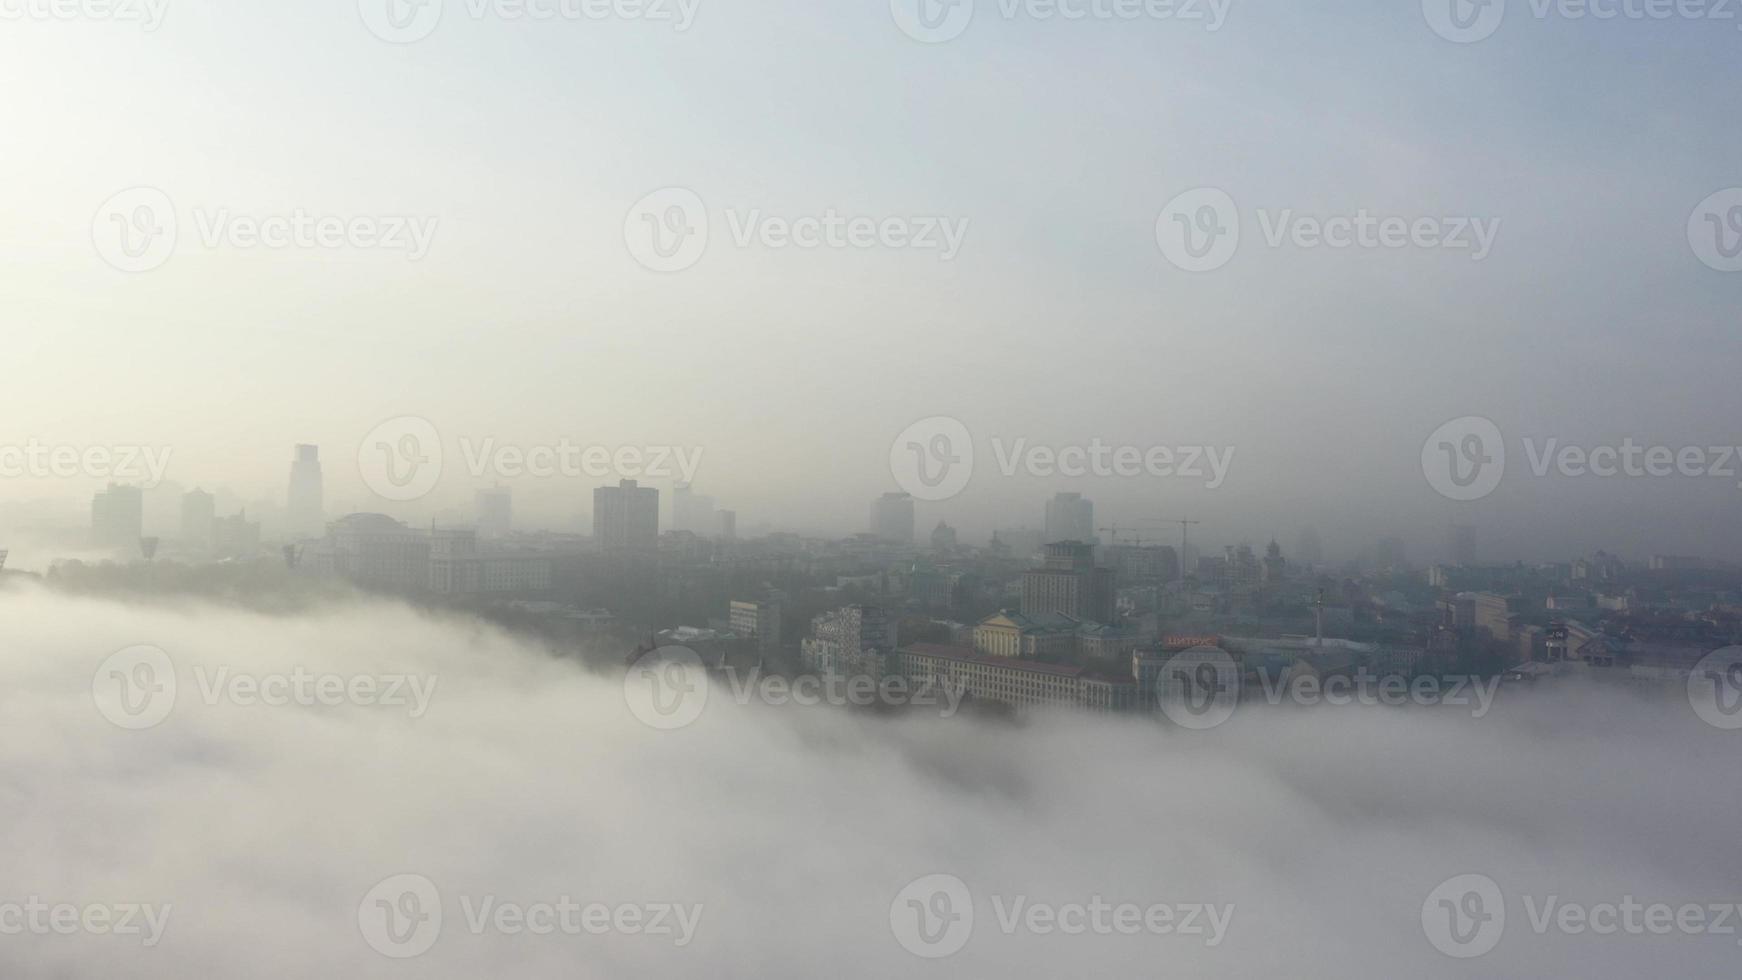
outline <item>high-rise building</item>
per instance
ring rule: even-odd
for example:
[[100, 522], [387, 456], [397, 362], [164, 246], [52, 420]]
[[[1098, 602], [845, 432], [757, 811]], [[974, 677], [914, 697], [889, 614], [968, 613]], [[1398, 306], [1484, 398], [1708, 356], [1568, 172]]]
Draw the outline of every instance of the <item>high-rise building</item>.
[[872, 504], [870, 528], [871, 533], [883, 539], [909, 544], [913, 543], [915, 531], [914, 499], [906, 493], [892, 492], [884, 494]]
[[1091, 544], [1096, 542], [1092, 502], [1073, 492], [1056, 494], [1045, 506], [1044, 523], [1045, 542], [1076, 541]]
[[107, 490], [94, 495], [92, 507], [92, 541], [97, 547], [112, 548], [136, 548], [143, 533], [143, 494], [138, 486], [110, 483]]
[[781, 640], [781, 604], [775, 599], [765, 599], [760, 601], [732, 600], [729, 610], [729, 625], [732, 631], [745, 638], [750, 640], [761, 656], [765, 657], [778, 652]]
[[261, 522], [248, 521], [245, 510], [235, 515], [215, 519], [213, 523], [212, 540], [212, 552], [219, 557], [230, 558], [252, 557], [259, 553], [262, 533]]
[[1096, 567], [1092, 545], [1077, 540], [1046, 544], [1043, 565], [1024, 574], [1022, 586], [1022, 613], [1031, 618], [1057, 612], [1078, 619], [1107, 624], [1114, 622], [1116, 597], [1115, 574], [1112, 569]]
[[597, 544], [606, 549], [651, 552], [657, 550], [659, 533], [659, 494], [656, 488], [640, 486], [637, 481], [624, 479], [617, 486], [595, 488], [593, 504], [593, 535]]
[[182, 496], [180, 536], [185, 547], [200, 550], [208, 550], [212, 547], [215, 522], [215, 498], [210, 494], [198, 488]]
[[945, 522], [940, 521], [931, 534], [931, 546], [934, 551], [945, 553], [954, 552], [958, 547], [958, 538], [956, 530]]
[[718, 512], [719, 536], [722, 540], [732, 541], [736, 539], [736, 511], [723, 509]]
[[478, 531], [471, 528], [432, 528], [429, 543], [429, 588], [436, 593], [446, 595], [471, 594], [536, 594], [551, 591], [553, 560], [547, 555], [480, 548]]
[[424, 591], [430, 584], [431, 537], [385, 515], [358, 513], [334, 521], [323, 540], [308, 547], [303, 556], [304, 566], [316, 572], [339, 575], [364, 585], [401, 591]]
[[1475, 527], [1470, 525], [1452, 525], [1449, 530], [1448, 541], [1452, 562], [1460, 566], [1472, 566], [1476, 564], [1477, 550], [1477, 532]]
[[705, 536], [712, 536], [717, 532], [718, 524], [715, 508], [716, 503], [713, 497], [695, 492], [691, 484], [681, 483], [674, 487], [672, 498], [672, 530], [685, 531]]
[[475, 497], [475, 520], [480, 537], [496, 539], [507, 538], [512, 528], [512, 490], [502, 487], [478, 491]]
[[325, 533], [324, 500], [324, 488], [318, 446], [298, 444], [295, 448], [295, 457], [291, 469], [286, 500], [285, 529], [287, 536], [295, 538], [319, 537]]
[[884, 673], [885, 658], [894, 648], [897, 638], [896, 623], [881, 607], [854, 605], [821, 614], [812, 620], [811, 636], [801, 640], [801, 656], [806, 665], [821, 674], [839, 676], [854, 676], [865, 674], [880, 676]]

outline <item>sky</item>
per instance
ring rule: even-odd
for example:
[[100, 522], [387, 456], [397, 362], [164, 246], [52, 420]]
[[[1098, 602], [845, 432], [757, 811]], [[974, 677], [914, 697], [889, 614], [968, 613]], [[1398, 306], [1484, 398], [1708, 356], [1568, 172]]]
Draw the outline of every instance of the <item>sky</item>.
[[[981, 724], [925, 707], [893, 720], [830, 705], [774, 707], [716, 681], [680, 727], [655, 727], [624, 668], [595, 673], [469, 620], [426, 617], [402, 605], [350, 599], [279, 617], [190, 600], [161, 604], [67, 597], [16, 581], [0, 598], [0, 813], [0, 841], [10, 856], [0, 911], [38, 905], [135, 912], [133, 934], [56, 934], [5, 911], [0, 966], [10, 976], [452, 977], [638, 974], [670, 977], [1053, 976], [1078, 972], [1330, 977], [1730, 975], [1737, 951], [1733, 908], [1728, 932], [1595, 934], [1556, 926], [1561, 906], [1734, 904], [1739, 868], [1728, 816], [1739, 804], [1733, 734], [1704, 725], [1675, 693], [1648, 705], [1629, 689], [1562, 684], [1502, 689], [1491, 702], [1431, 706], [1241, 707], [1221, 726], [1201, 732], [1073, 713]], [[1013, 908], [1086, 906], [1168, 908], [1183, 931], [1187, 906], [1206, 906], [1196, 932], [1059, 932]], [[531, 932], [489, 910], [558, 903], [644, 910], [635, 930]], [[1470, 875], [1494, 887], [1504, 919], [1445, 947], [1481, 957], [1443, 955], [1437, 896], [1463, 892]], [[940, 875], [958, 881], [974, 918], [961, 932], [914, 929], [906, 899], [934, 887]], [[335, 679], [354, 695], [262, 700], [296, 675]], [[691, 929], [651, 932], [653, 905], [683, 906]], [[420, 920], [387, 929], [379, 901]]]
[[[1532, 472], [1523, 439], [1581, 446], [1735, 447], [1742, 396], [1732, 381], [1742, 277], [1689, 239], [1705, 207], [1728, 242], [1742, 235], [1742, 200], [1710, 196], [1742, 185], [1736, 17], [1598, 18], [1511, 0], [1492, 36], [1462, 44], [1435, 32], [1433, 4], [1231, 2], [1217, 20], [1039, 17], [1044, 8], [982, 0], [962, 34], [933, 44], [912, 37], [909, 2], [697, 4], [686, 27], [644, 16], [536, 19], [450, 0], [431, 34], [406, 44], [378, 37], [388, 0], [243, 6], [168, 0], [154, 29], [116, 17], [50, 18], [39, 0], [0, 0], [0, 82], [29, 96], [0, 105], [0, 315], [8, 356], [0, 445], [143, 446], [174, 450], [167, 479], [260, 500], [282, 497], [293, 443], [321, 444], [332, 505], [423, 520], [499, 480], [515, 486], [520, 513], [556, 525], [588, 509], [591, 488], [625, 475], [515, 478], [463, 466], [466, 445], [687, 447], [704, 452], [695, 485], [756, 524], [833, 534], [862, 530], [869, 499], [902, 486], [890, 463], [896, 436], [919, 419], [956, 419], [974, 441], [976, 471], [959, 495], [919, 506], [922, 527], [947, 519], [971, 538], [1039, 519], [1053, 491], [1083, 491], [1106, 522], [1198, 517], [1207, 543], [1288, 541], [1310, 524], [1342, 555], [1396, 533], [1422, 561], [1439, 556], [1448, 522], [1478, 525], [1487, 559], [1558, 559], [1598, 549], [1742, 558], [1742, 475], [1612, 478]], [[1217, 447], [1234, 453], [1226, 479], [1002, 473], [993, 440], [1048, 446]], [[1451, 500], [1424, 478], [1423, 445], [1447, 421], [1491, 419], [1507, 443], [1505, 479], [1480, 500]], [[342, 220], [408, 218], [430, 231], [424, 251], [363, 245], [263, 248], [209, 229], [299, 213]], [[432, 425], [445, 449], [442, 481], [415, 501], [381, 499], [358, 462], [378, 425], [407, 417]], [[1488, 249], [1301, 247], [1290, 227], [1360, 212], [1493, 231]], [[959, 247], [777, 247], [763, 221], [829, 214], [961, 229]], [[1188, 272], [1159, 244], [1180, 194], [1222, 190], [1242, 229], [1238, 250], [1219, 268]], [[706, 250], [683, 270], [657, 271], [632, 242], [649, 195], [671, 187], [693, 194], [709, 220]], [[177, 219], [173, 253], [147, 272], [111, 265], [115, 195], [139, 187], [159, 192]], [[78, 516], [104, 474], [0, 476], [0, 505], [49, 500]]]

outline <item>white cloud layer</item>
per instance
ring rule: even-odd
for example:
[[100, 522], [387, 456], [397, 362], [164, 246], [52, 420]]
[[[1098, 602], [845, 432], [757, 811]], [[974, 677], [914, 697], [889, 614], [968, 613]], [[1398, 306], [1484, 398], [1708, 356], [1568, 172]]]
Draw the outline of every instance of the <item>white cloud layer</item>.
[[[0, 977], [597, 977], [1190, 976], [1199, 977], [1734, 976], [1739, 935], [1537, 933], [1543, 903], [1709, 905], [1741, 901], [1739, 736], [1702, 726], [1683, 701], [1596, 690], [1506, 691], [1490, 716], [1417, 707], [1246, 711], [1215, 732], [1171, 732], [1147, 723], [1059, 715], [1014, 725], [931, 717], [889, 722], [834, 708], [774, 708], [715, 697], [695, 725], [667, 733], [640, 724], [625, 707], [622, 684], [466, 620], [426, 618], [400, 606], [357, 604], [282, 619], [228, 608], [125, 605], [15, 586], [0, 595], [0, 896]], [[1219, 945], [1179, 934], [1045, 934], [1000, 924], [1011, 906], [1094, 904], [1233, 908]], [[221, 669], [247, 677], [434, 678], [426, 712], [386, 703], [241, 704], [247, 689], [228, 686], [212, 703], [203, 687]], [[1443, 881], [1465, 873], [1490, 876], [1505, 896], [1506, 926], [1493, 951], [1474, 961], [1444, 956], [1424, 931], [1422, 905]], [[177, 676], [174, 707], [158, 726], [129, 731], [108, 721], [93, 698], [93, 676], [112, 653], [143, 643], [166, 651]], [[953, 957], [923, 960], [902, 947], [890, 907], [910, 881], [936, 873], [958, 877], [973, 896], [974, 928]], [[423, 876], [439, 893], [443, 926], [421, 957], [398, 961], [373, 949], [358, 906], [384, 878]], [[515, 933], [470, 922], [485, 900], [517, 910], [566, 898], [646, 926], [668, 904], [695, 916], [692, 935]], [[28, 928], [30, 904], [169, 909], [159, 939]]]

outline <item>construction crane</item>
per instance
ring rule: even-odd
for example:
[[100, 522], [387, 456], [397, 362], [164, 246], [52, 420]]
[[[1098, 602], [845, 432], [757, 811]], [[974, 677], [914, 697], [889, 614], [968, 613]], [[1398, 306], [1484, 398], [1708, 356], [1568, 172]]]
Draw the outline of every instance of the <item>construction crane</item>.
[[1189, 526], [1198, 525], [1202, 523], [1200, 520], [1169, 520], [1164, 523], [1177, 524], [1181, 526], [1181, 560], [1183, 561], [1187, 550], [1189, 550]]

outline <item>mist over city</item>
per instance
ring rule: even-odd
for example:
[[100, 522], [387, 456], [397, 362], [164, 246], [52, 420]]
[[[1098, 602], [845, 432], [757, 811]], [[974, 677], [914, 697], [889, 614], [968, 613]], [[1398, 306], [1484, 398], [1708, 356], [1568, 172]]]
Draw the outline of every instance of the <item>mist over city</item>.
[[1742, 339], [1742, 10], [1720, 0], [1420, 0], [1387, 6], [1246, 0], [878, 0], [805, 6], [753, 0], [347, 0], [268, 6], [189, 0], [0, 0], [0, 76], [19, 95], [0, 109], [0, 334], [6, 344], [0, 487], [0, 977], [1117, 976], [1733, 976], [1742, 947], [1742, 861], [1729, 841], [1742, 795]]

